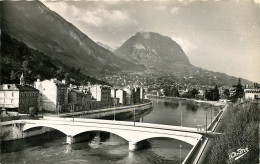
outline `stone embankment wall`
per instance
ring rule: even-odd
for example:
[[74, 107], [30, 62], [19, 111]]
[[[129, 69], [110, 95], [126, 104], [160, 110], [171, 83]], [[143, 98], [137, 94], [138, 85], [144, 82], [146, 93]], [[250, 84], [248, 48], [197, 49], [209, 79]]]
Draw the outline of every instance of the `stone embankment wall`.
[[7, 121], [9, 122], [4, 122], [3, 126], [2, 123], [0, 126], [1, 130], [0, 132], [1, 142], [4, 141], [9, 141], [24, 138], [33, 136], [42, 134], [48, 132], [53, 131], [53, 129], [52, 128], [44, 127], [35, 128], [32, 130], [23, 132], [22, 127], [23, 129], [23, 124], [19, 123], [16, 123], [16, 121]]
[[122, 113], [129, 112], [136, 110], [136, 111], [145, 110], [151, 109], [153, 107], [153, 103], [150, 101], [147, 102], [142, 104], [141, 104], [126, 106], [117, 107], [111, 108], [102, 109], [87, 111], [80, 112], [68, 113], [60, 114], [59, 117], [70, 117], [77, 116], [81, 117], [81, 116], [85, 118], [100, 118], [113, 115], [116, 114]]

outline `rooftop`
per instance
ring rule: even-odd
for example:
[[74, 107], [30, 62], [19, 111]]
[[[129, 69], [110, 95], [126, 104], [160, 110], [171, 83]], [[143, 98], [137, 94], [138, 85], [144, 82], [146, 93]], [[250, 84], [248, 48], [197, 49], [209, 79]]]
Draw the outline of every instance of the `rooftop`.
[[37, 89], [31, 86], [27, 85], [11, 84], [2, 84], [4, 85], [0, 85], [0, 91], [38, 91]]

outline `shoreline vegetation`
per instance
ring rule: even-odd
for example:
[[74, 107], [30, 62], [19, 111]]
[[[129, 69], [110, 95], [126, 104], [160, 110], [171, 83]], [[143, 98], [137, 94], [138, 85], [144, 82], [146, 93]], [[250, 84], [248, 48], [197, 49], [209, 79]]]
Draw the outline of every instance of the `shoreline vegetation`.
[[163, 96], [147, 95], [147, 97], [157, 98], [162, 99], [173, 99], [180, 100], [193, 101], [197, 103], [202, 103], [211, 105], [216, 106], [224, 107], [226, 104], [225, 102], [216, 101], [200, 100], [187, 98], [175, 97]]
[[[257, 164], [259, 163], [259, 125], [260, 103], [256, 101], [247, 101], [243, 103], [238, 103], [229, 105], [227, 109], [226, 113], [222, 119], [222, 124], [218, 127], [218, 131], [224, 134], [214, 139], [214, 143], [211, 150], [209, 154], [208, 161], [209, 164], [230, 163], [242, 164], [246, 163]], [[238, 154], [241, 150], [244, 150], [248, 148], [248, 152], [239, 158], [238, 156], [234, 156], [234, 154]]]

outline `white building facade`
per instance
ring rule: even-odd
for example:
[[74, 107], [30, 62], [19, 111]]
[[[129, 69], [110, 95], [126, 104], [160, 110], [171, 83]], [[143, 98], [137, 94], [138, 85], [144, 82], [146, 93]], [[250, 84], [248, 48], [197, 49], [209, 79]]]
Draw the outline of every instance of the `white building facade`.
[[65, 84], [65, 82], [62, 82], [56, 79], [53, 79], [49, 80], [44, 80], [42, 81], [38, 80], [34, 83], [34, 87], [39, 90], [39, 104], [41, 104], [44, 110], [48, 111], [52, 111], [61, 112], [66, 110], [68, 101], [68, 88]]

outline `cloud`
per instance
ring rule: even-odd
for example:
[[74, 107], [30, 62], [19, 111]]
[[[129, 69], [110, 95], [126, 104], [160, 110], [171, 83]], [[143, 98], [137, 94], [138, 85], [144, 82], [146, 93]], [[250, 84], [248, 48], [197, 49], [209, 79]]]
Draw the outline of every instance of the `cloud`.
[[131, 25], [136, 25], [137, 23], [137, 21], [129, 16], [127, 12], [119, 10], [112, 10], [100, 9], [96, 9], [98, 10], [91, 11], [87, 11], [80, 17], [81, 19], [80, 21], [84, 22], [89, 25], [96, 27], [107, 27], [105, 26], [114, 27], [123, 27]]
[[170, 12], [172, 14], [178, 14], [180, 9], [179, 7], [175, 7], [171, 9]]
[[120, 28], [135, 25], [138, 23], [135, 19], [131, 17], [129, 13], [126, 10], [114, 9], [113, 10], [105, 8], [91, 9], [86, 9], [74, 6], [65, 2], [44, 2], [45, 5], [52, 10], [56, 12], [69, 21], [78, 27], [87, 26], [102, 28], [103, 27], [122, 27]]
[[155, 6], [154, 9], [161, 11], [163, 11], [167, 9], [166, 6], [162, 5], [157, 5], [159, 6]]

